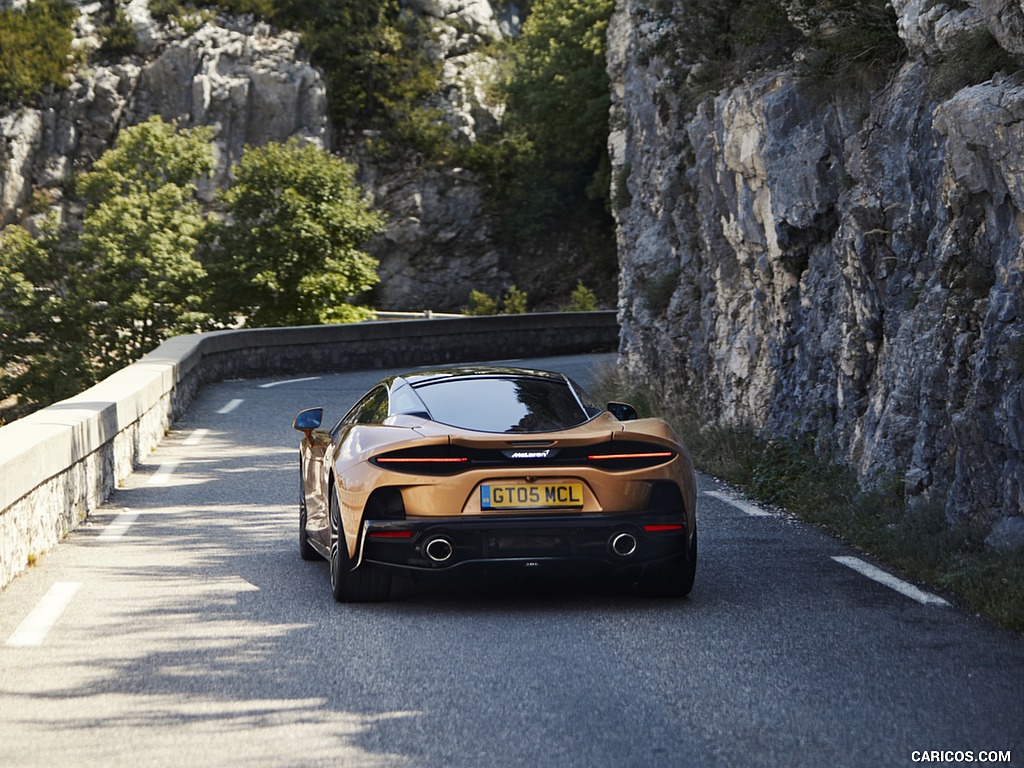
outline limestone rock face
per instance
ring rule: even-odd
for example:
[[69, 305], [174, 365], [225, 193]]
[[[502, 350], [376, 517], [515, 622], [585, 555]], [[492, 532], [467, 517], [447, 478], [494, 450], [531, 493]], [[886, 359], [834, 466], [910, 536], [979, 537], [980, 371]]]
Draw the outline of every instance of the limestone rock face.
[[[345, 153], [357, 160], [376, 203], [388, 214], [388, 231], [370, 243], [368, 249], [380, 262], [380, 283], [375, 291], [376, 304], [387, 309], [457, 311], [467, 306], [470, 289], [498, 296], [514, 282], [509, 270], [515, 257], [495, 243], [494, 217], [484, 209], [484, 185], [471, 172], [458, 168], [417, 167], [414, 162], [395, 168], [381, 166], [352, 146]], [[405, 7], [427, 21], [434, 41], [429, 53], [440, 67], [439, 88], [432, 101], [454, 141], [467, 146], [499, 128], [504, 114], [504, 104], [493, 97], [498, 63], [484, 52], [485, 45], [521, 33], [520, 13], [514, 4], [475, 0], [408, 0]]]
[[657, 43], [675, 16], [645, 0], [621, 0], [609, 30], [609, 70], [613, 84], [612, 154], [616, 195], [620, 268], [621, 356], [628, 366], [723, 422], [747, 424], [768, 434], [814, 438], [820, 449], [841, 455], [867, 484], [901, 479], [909, 502], [943, 504], [948, 518], [985, 524], [1020, 516], [1024, 505], [1024, 193], [1020, 159], [1024, 156], [1024, 83], [999, 77], [936, 102], [928, 93], [928, 61], [960, 36], [985, 27], [1008, 52], [1024, 47], [1022, 5], [1016, 0], [939, 4], [923, 0], [896, 0], [893, 4], [910, 57], [885, 88], [866, 97], [815, 98], [784, 72], [763, 75], [686, 112], [675, 95], [673, 66]]
[[412, 170], [382, 175], [371, 184], [375, 197], [387, 208], [389, 220], [388, 230], [372, 243], [370, 251], [380, 262], [378, 273], [381, 279], [376, 291], [377, 304], [384, 308], [414, 311], [437, 308], [457, 310], [467, 305], [470, 287], [495, 293], [511, 279], [502, 265], [502, 256], [492, 243], [488, 218], [483, 211], [482, 187], [471, 175], [457, 169]]
[[[81, 70], [67, 89], [46, 95], [38, 108], [23, 108], [0, 118], [0, 224], [14, 220], [35, 192], [59, 199], [61, 185], [70, 179], [72, 171], [86, 168], [111, 146], [119, 130], [157, 114], [184, 127], [214, 125], [217, 172], [206, 193], [224, 183], [229, 167], [237, 161], [246, 144], [255, 145], [297, 137], [325, 146], [329, 140], [324, 83], [318, 71], [298, 55], [298, 38], [291, 34], [272, 34], [266, 25], [226, 18], [203, 24], [189, 34], [176, 27], [161, 28], [153, 24], [145, 4], [136, 0], [128, 8], [145, 55], [126, 58], [119, 63]], [[79, 42], [91, 44], [90, 6], [83, 8]]]
[[289, 33], [272, 35], [269, 26], [258, 24], [236, 28], [206, 24], [189, 36], [169, 42], [142, 71], [134, 108], [140, 113], [156, 114], [185, 126], [212, 125], [218, 128], [217, 181], [222, 183], [229, 167], [238, 161], [246, 145], [257, 146], [294, 137], [323, 146], [327, 144], [326, 89], [318, 71], [297, 57], [298, 37]]

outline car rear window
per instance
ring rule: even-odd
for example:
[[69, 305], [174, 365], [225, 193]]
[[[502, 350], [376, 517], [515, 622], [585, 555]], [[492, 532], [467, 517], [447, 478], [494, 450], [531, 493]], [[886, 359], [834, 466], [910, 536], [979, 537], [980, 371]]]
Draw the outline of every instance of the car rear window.
[[428, 408], [434, 421], [465, 429], [501, 433], [523, 433], [553, 431], [571, 428], [588, 420], [592, 417], [581, 405], [568, 385], [561, 381], [537, 378], [475, 377], [463, 379], [450, 379], [416, 386], [416, 391]]

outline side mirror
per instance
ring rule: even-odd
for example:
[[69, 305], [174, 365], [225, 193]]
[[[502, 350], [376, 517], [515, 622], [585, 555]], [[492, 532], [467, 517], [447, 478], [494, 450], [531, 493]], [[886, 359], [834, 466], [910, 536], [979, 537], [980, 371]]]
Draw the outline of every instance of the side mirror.
[[306, 436], [307, 440], [311, 440], [311, 432], [321, 426], [323, 415], [323, 408], [317, 408], [303, 409], [295, 418], [293, 424], [293, 428], [304, 433]]
[[628, 421], [638, 419], [638, 414], [635, 408], [631, 405], [625, 403], [613, 402], [608, 402], [607, 409], [618, 421]]

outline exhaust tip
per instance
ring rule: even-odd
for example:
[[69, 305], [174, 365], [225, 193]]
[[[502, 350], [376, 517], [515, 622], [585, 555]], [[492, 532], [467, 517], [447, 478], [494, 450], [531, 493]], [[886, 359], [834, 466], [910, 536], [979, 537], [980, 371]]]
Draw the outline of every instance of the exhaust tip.
[[436, 537], [429, 540], [424, 546], [424, 552], [428, 559], [436, 563], [443, 563], [451, 559], [454, 553], [454, 545], [449, 539], [442, 537]]
[[632, 534], [623, 532], [613, 535], [608, 542], [612, 552], [621, 557], [627, 557], [631, 555], [636, 551], [638, 543], [636, 538]]

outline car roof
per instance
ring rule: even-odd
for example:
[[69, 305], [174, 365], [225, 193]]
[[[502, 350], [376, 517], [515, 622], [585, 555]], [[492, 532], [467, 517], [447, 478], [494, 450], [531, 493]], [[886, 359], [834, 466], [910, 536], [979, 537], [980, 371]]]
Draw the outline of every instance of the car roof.
[[447, 380], [483, 377], [490, 378], [538, 378], [565, 383], [566, 379], [563, 374], [548, 371], [504, 366], [480, 365], [452, 366], [420, 371], [410, 372], [393, 377], [392, 382], [396, 383], [401, 380], [414, 387]]

